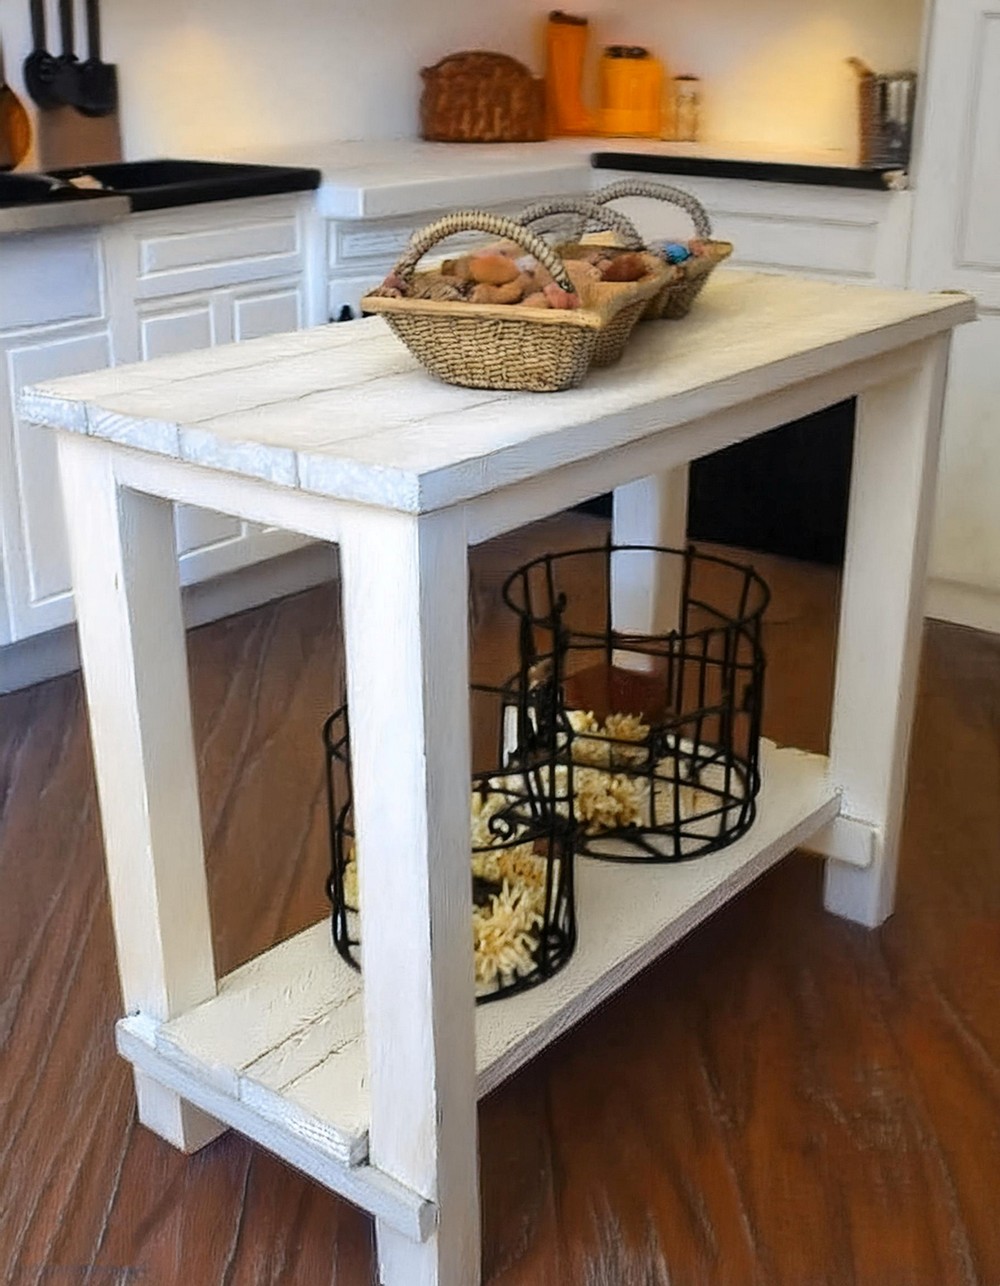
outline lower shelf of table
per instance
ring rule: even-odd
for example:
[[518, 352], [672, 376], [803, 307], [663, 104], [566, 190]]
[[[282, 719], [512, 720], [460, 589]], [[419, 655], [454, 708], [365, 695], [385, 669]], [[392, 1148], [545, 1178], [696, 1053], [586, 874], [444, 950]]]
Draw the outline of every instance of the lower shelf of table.
[[[367, 1171], [368, 1101], [361, 979], [334, 954], [327, 920], [271, 949], [220, 981], [218, 995], [168, 1023], [156, 1024], [140, 1016], [119, 1023], [119, 1049], [144, 1071], [332, 1188], [372, 1209], [367, 1193], [350, 1190], [349, 1171]], [[575, 956], [559, 975], [534, 990], [476, 1009], [478, 1092], [485, 1094], [613, 993], [662, 952], [837, 815], [839, 801], [823, 757], [762, 743], [762, 786], [756, 823], [743, 838], [720, 852], [677, 866], [620, 865], [581, 859], [577, 878], [579, 941]]]

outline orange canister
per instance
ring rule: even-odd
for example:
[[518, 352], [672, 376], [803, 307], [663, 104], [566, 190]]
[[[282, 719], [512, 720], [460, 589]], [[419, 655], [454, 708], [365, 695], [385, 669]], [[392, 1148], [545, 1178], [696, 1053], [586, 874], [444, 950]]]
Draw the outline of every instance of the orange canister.
[[599, 126], [602, 134], [659, 137], [661, 133], [664, 72], [662, 63], [642, 46], [609, 45], [604, 49], [599, 66], [600, 101]]

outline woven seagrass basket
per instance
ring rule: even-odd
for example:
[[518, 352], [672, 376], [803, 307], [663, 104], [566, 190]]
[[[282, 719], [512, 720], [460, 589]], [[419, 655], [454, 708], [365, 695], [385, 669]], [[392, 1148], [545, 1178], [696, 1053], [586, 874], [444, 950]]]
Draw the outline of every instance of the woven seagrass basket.
[[545, 136], [545, 88], [543, 79], [534, 77], [522, 63], [504, 54], [475, 50], [452, 54], [420, 72], [424, 83], [420, 106], [421, 137], [428, 140], [451, 142], [510, 142], [543, 140]]
[[[569, 310], [387, 296], [370, 292], [361, 302], [362, 311], [383, 314], [391, 328], [429, 372], [448, 383], [467, 387], [519, 391], [550, 392], [578, 386], [593, 363], [601, 340], [616, 344], [623, 331], [627, 334], [649, 300], [663, 287], [663, 263], [650, 255], [650, 274], [639, 283], [584, 283], [579, 290], [582, 307]], [[510, 218], [482, 211], [464, 211], [443, 217], [415, 234], [392, 274], [409, 284], [440, 275], [440, 270], [416, 274], [416, 266], [426, 253], [447, 237], [463, 231], [481, 231], [515, 243], [540, 263], [565, 292], [578, 291], [561, 258], [542, 238]]]
[[[642, 238], [635, 226], [624, 214], [610, 207], [577, 197], [564, 197], [533, 203], [518, 213], [517, 221], [527, 226], [563, 216], [574, 216], [571, 223], [559, 227], [576, 233], [577, 240], [556, 243], [554, 248], [561, 258], [571, 261], [595, 244], [604, 242], [627, 251], [641, 252], [646, 262], [647, 273], [659, 276], [665, 289], [668, 282], [680, 278], [677, 266], [666, 265], [656, 256], [646, 251]], [[595, 366], [610, 365], [619, 360], [635, 326], [662, 291], [648, 299], [622, 308], [615, 321], [602, 331], [592, 360]], [[578, 239], [589, 228], [596, 228], [599, 235], [592, 241], [582, 244]], [[596, 292], [611, 292], [621, 288], [614, 283], [594, 283]]]
[[675, 267], [681, 271], [673, 281], [668, 282], [647, 308], [644, 315], [646, 319], [677, 319], [685, 317], [716, 266], [732, 255], [732, 243], [712, 239], [711, 221], [703, 205], [692, 194], [671, 186], [636, 179], [616, 181], [593, 194], [592, 201], [599, 206], [624, 197], [647, 197], [676, 204], [690, 215], [697, 235], [703, 242], [704, 253], [695, 255]]

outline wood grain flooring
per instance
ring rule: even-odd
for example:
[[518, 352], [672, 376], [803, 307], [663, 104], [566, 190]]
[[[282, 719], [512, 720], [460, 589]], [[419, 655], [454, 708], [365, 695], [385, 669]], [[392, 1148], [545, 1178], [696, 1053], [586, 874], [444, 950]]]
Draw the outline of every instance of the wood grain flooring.
[[[876, 934], [830, 918], [820, 909], [820, 865], [804, 855], [789, 859], [481, 1105], [485, 1281], [504, 1286], [1000, 1286], [1000, 639], [933, 624], [927, 630], [912, 760], [898, 914]], [[188, 1160], [135, 1124], [130, 1074], [112, 1048], [119, 1001], [80, 681], [75, 675], [0, 699], [0, 1281], [216, 1286], [367, 1286], [373, 1279], [370, 1223], [366, 1217], [232, 1134]], [[217, 963], [223, 972], [323, 915], [326, 864], [319, 727], [341, 682], [336, 595], [322, 588], [191, 633], [190, 658]], [[756, 558], [772, 585], [766, 733], [779, 741], [824, 749], [835, 631], [836, 577], [825, 569]], [[598, 518], [554, 519], [477, 551], [474, 677], [491, 680], [510, 668], [514, 635], [496, 600], [503, 572], [524, 556], [603, 533]]]

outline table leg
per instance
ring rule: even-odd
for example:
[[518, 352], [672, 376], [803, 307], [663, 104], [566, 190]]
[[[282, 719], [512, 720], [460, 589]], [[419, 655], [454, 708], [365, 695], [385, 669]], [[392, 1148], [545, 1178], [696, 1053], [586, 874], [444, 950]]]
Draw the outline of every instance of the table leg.
[[480, 1281], [479, 1217], [469, 819], [470, 766], [466, 540], [463, 513], [450, 511], [421, 518], [375, 513], [353, 521], [341, 547], [348, 694], [362, 918], [362, 954], [371, 1110], [369, 1163], [438, 1204], [438, 1228], [425, 1244], [414, 1244], [383, 1224], [376, 1226], [381, 1280], [389, 1286], [473, 1286]]
[[[613, 499], [613, 540], [615, 544], [650, 545], [682, 548], [686, 545], [688, 483], [688, 465], [683, 466], [615, 488]], [[635, 555], [612, 565], [612, 620], [615, 630], [645, 634], [662, 634], [676, 628], [679, 624], [683, 578], [682, 561]], [[616, 657], [616, 663], [628, 668], [639, 668], [645, 659], [635, 654]]]
[[[109, 451], [87, 439], [59, 435], [59, 461], [71, 550], [79, 637], [103, 830], [119, 972], [126, 1011], [165, 1021], [215, 994], [216, 980], [211, 939], [184, 635], [171, 503], [118, 487]], [[224, 1128], [144, 1075], [136, 1073], [139, 1120], [179, 1148], [191, 1152], [211, 1140]]]
[[877, 926], [892, 913], [913, 708], [921, 642], [926, 572], [949, 341], [949, 336], [927, 342], [923, 361], [911, 374], [871, 390], [859, 397], [841, 606], [830, 756], [832, 777], [843, 790], [843, 815], [869, 825], [874, 833], [873, 860], [864, 870], [831, 860], [826, 867], [825, 904], [829, 910], [869, 926]]

